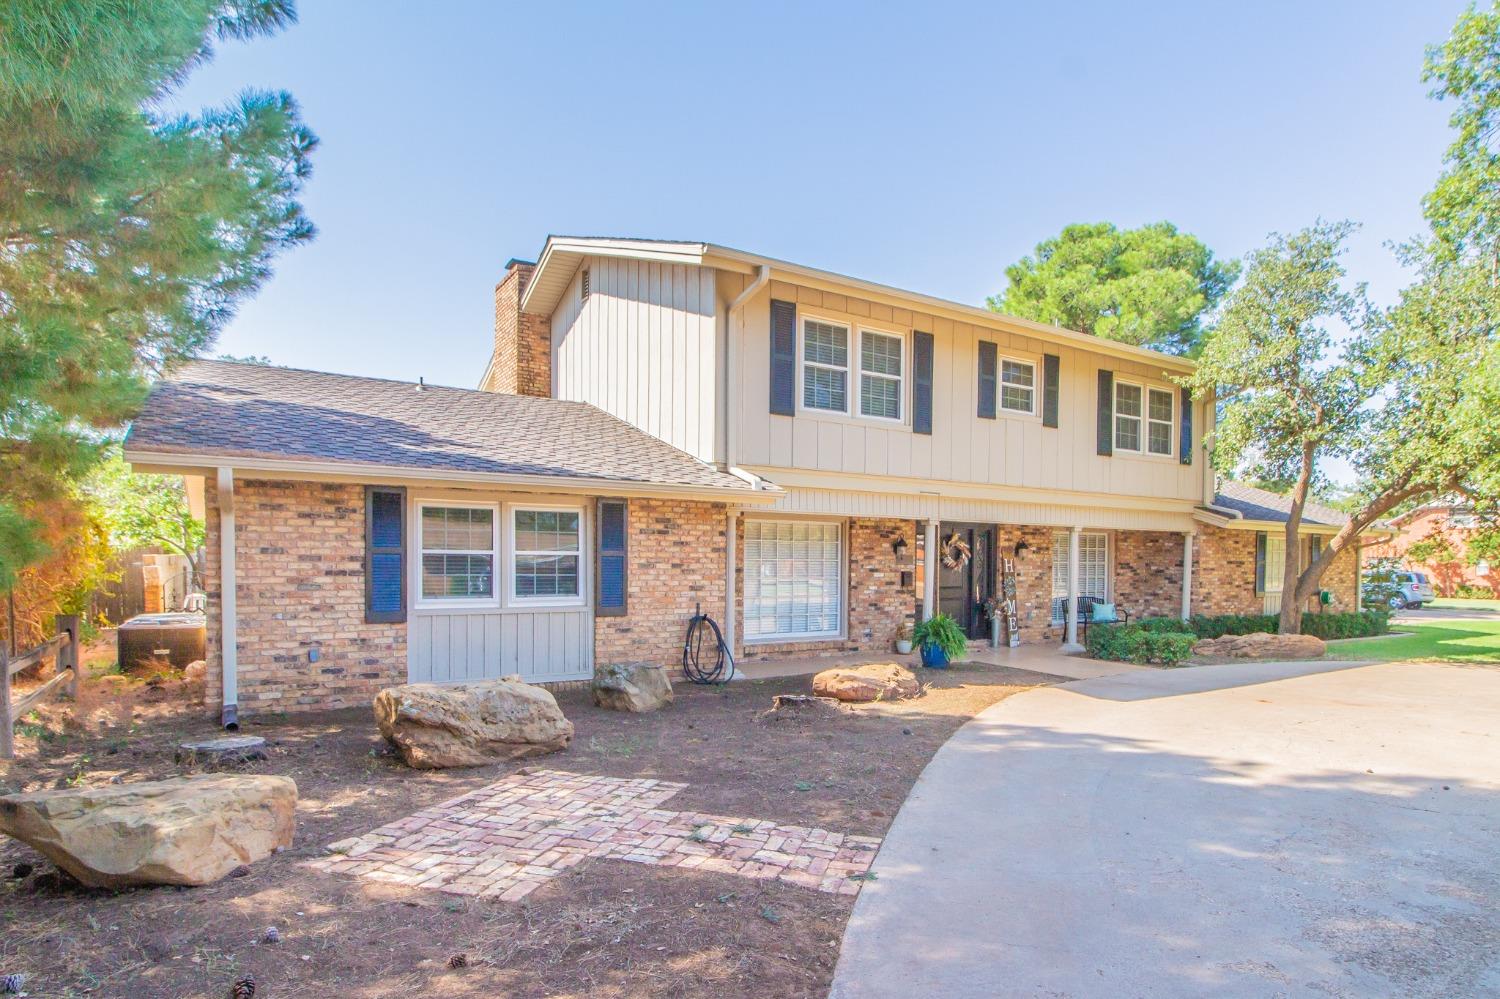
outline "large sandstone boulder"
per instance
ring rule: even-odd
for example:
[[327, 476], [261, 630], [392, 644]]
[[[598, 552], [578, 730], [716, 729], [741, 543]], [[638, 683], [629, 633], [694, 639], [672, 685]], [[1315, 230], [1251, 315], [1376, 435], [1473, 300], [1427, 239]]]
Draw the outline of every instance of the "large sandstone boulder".
[[517, 675], [491, 681], [456, 685], [412, 684], [383, 689], [375, 698], [374, 710], [380, 734], [395, 746], [409, 766], [421, 769], [474, 766], [552, 753], [568, 748], [574, 733], [574, 725], [566, 719], [550, 691], [526, 683]]
[[920, 683], [911, 671], [897, 664], [886, 663], [834, 668], [817, 673], [813, 679], [813, 694], [822, 697], [828, 697], [847, 702], [864, 702], [914, 697], [920, 693]]
[[151, 884], [204, 885], [292, 843], [297, 789], [290, 778], [262, 775], [212, 775], [85, 789], [51, 790], [0, 797], [0, 831], [29, 844], [82, 883], [95, 887], [118, 888]]
[[636, 713], [650, 712], [673, 702], [672, 688], [665, 669], [660, 665], [639, 662], [596, 666], [591, 688], [594, 703], [601, 708]]
[[1312, 635], [1292, 634], [1285, 635], [1258, 632], [1250, 634], [1202, 640], [1194, 645], [1192, 651], [1195, 656], [1215, 656], [1237, 658], [1268, 658], [1290, 660], [1318, 658], [1324, 655], [1326, 648], [1324, 641]]

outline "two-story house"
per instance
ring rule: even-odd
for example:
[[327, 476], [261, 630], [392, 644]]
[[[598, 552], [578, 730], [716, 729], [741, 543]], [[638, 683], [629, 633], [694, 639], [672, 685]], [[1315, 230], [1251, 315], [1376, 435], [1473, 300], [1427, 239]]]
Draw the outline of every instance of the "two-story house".
[[[1213, 400], [1193, 399], [1176, 382], [1193, 368], [1188, 360], [712, 244], [553, 236], [535, 264], [512, 260], [495, 290], [494, 346], [478, 392], [225, 362], [197, 362], [157, 387], [126, 443], [136, 467], [187, 475], [207, 514], [211, 620], [210, 699], [226, 712], [362, 704], [381, 686], [411, 680], [454, 681], [516, 673], [540, 683], [588, 678], [596, 661], [679, 661], [686, 624], [698, 608], [716, 617], [737, 659], [889, 652], [903, 625], [942, 609], [982, 638], [996, 597], [1013, 587], [1019, 640], [1076, 647], [1080, 605], [1107, 601], [1136, 616], [1259, 612], [1278, 608], [1286, 502], [1273, 494], [1215, 480], [1202, 442], [1213, 426]], [[1327, 576], [1337, 610], [1357, 607], [1357, 560], [1352, 554]], [[1344, 522], [1335, 510], [1309, 509], [1301, 542], [1313, 549]]]

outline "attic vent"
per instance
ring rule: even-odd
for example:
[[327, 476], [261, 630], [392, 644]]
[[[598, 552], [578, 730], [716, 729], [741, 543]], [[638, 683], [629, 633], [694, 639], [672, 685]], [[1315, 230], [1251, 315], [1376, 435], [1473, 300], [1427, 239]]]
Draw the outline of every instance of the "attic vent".
[[580, 302], [585, 301], [589, 298], [590, 292], [590, 270], [584, 269], [581, 274], [580, 297]]

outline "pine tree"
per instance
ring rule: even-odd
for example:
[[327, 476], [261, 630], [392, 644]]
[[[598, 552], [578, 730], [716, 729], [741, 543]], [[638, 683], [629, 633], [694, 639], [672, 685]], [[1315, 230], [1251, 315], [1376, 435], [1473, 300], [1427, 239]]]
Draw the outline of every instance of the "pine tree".
[[275, 254], [314, 236], [298, 199], [316, 142], [288, 93], [244, 91], [229, 105], [191, 116], [160, 112], [162, 99], [195, 67], [212, 57], [212, 43], [275, 33], [296, 20], [290, 0], [12, 0], [0, 8], [0, 342], [0, 590], [10, 586], [18, 569], [42, 557], [46, 548], [39, 522], [50, 499], [64, 494], [103, 454], [105, 435], [135, 414], [150, 378], [208, 347], [239, 304], [268, 278]]

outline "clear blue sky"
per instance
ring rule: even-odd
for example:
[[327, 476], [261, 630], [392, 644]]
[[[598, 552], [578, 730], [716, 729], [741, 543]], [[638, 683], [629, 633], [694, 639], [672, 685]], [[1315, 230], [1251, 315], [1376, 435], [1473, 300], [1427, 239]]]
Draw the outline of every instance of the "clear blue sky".
[[1126, 226], [1166, 218], [1231, 258], [1319, 216], [1363, 222], [1349, 266], [1388, 302], [1403, 280], [1382, 244], [1418, 231], [1420, 198], [1436, 176], [1447, 140], [1446, 109], [1427, 98], [1419, 76], [1424, 45], [1442, 40], [1464, 4], [1454, 0], [1364, 2], [935, 4], [360, 3], [301, 0], [301, 23], [279, 37], [226, 45], [179, 93], [183, 105], [218, 104], [244, 85], [290, 89], [322, 142], [304, 201], [321, 234], [314, 243], [280, 258], [276, 277], [225, 331], [217, 350], [302, 367], [474, 386], [489, 355], [492, 287], [509, 257], [535, 258], [548, 232], [708, 240], [974, 304], [1003, 287], [1003, 267], [1069, 222], [1107, 220]]

